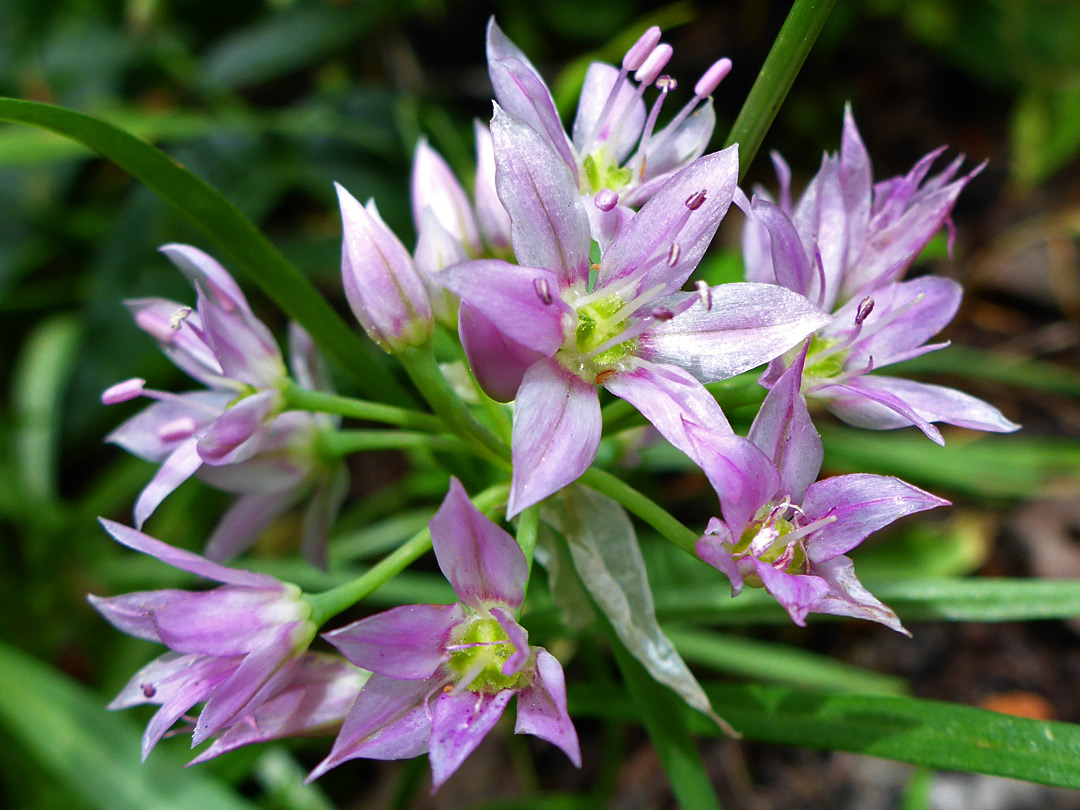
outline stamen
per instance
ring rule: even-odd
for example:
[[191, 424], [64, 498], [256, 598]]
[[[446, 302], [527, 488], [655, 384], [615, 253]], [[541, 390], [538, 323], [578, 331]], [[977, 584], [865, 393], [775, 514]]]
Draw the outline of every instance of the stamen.
[[711, 287], [703, 280], [698, 280], [695, 285], [699, 298], [701, 302], [707, 311], [711, 311], [712, 305], [712, 300]]
[[103, 405], [112, 405], [117, 404], [135, 399], [143, 394], [146, 380], [141, 378], [133, 378], [111, 386], [101, 394], [101, 401]]
[[714, 63], [703, 75], [696, 84], [694, 89], [696, 97], [703, 99], [711, 95], [722, 81], [732, 69], [732, 63], [730, 59], [726, 58], [721, 58]]
[[855, 322], [856, 326], [861, 326], [863, 322], [873, 310], [875, 302], [871, 296], [867, 296], [859, 304], [855, 317]]
[[675, 312], [668, 308], [659, 308], [649, 313], [649, 316], [658, 321], [666, 322], [672, 320], [675, 316]]
[[594, 199], [594, 206], [599, 210], [606, 213], [611, 211], [618, 205], [619, 195], [607, 187], [598, 192]]
[[703, 189], [695, 194], [691, 195], [685, 202], [686, 207], [691, 211], [695, 211], [701, 207], [706, 200], [706, 190]]
[[677, 82], [669, 76], [663, 75], [656, 80], [656, 87], [660, 90], [660, 94], [649, 113], [638, 148], [635, 171], [642, 180], [646, 177], [647, 148], [662, 106], [669, 92], [677, 87]]
[[660, 76], [661, 72], [673, 55], [673, 47], [666, 43], [662, 43], [655, 47], [634, 74], [634, 79], [643, 86], [651, 85]]
[[673, 242], [669, 251], [667, 262], [669, 267], [674, 267], [678, 261], [681, 251], [679, 243]]
[[193, 310], [190, 306], [183, 306], [171, 316], [169, 323], [170, 328], [174, 331], [178, 331], [180, 329], [184, 322], [191, 315]]
[[140, 687], [143, 694], [145, 698], [150, 699], [156, 695], [157, 691], [153, 684], [149, 683], [143, 683]]
[[533, 281], [533, 288], [541, 302], [545, 305], [551, 305], [553, 301], [547, 280], [542, 278], [535, 278]]
[[639, 69], [644, 61], [659, 43], [662, 35], [661, 29], [657, 26], [653, 26], [644, 32], [634, 45], [626, 53], [622, 61], [622, 68], [626, 71], [631, 71]]
[[158, 431], [158, 436], [162, 441], [169, 442], [188, 438], [193, 434], [196, 428], [196, 424], [193, 418], [185, 416], [173, 420], [160, 427]]
[[829, 515], [811, 523], [792, 532], [784, 537], [790, 543], [795, 543], [810, 533], [817, 530], [822, 527], [837, 521], [838, 517], [834, 515]]
[[454, 684], [451, 694], [459, 694], [467, 689], [490, 663], [486, 657], [482, 657], [473, 663], [469, 670]]

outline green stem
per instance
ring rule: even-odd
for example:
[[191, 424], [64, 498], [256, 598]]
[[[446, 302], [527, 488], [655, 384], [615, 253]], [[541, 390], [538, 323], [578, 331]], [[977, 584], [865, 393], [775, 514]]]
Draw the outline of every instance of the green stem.
[[398, 356], [408, 374], [426, 402], [448, 427], [479, 451], [481, 455], [500, 467], [509, 468], [510, 448], [496, 437], [492, 432], [477, 420], [446, 379], [439, 368], [429, 344], [420, 347], [407, 349]]
[[525, 509], [519, 516], [516, 534], [516, 539], [525, 556], [527, 564], [526, 591], [530, 580], [536, 544], [539, 524], [540, 505], [535, 505]]
[[[320, 626], [330, 619], [368, 596], [430, 550], [432, 546], [430, 530], [426, 528], [414, 535], [381, 561], [356, 579], [325, 592], [304, 597], [312, 609], [311, 621]], [[493, 486], [471, 499], [473, 503], [480, 512], [489, 512], [504, 505], [509, 495], [509, 485], [504, 483]]]
[[580, 482], [609, 497], [618, 502], [630, 512], [655, 529], [664, 537], [692, 556], [697, 559], [695, 547], [700, 535], [687, 527], [660, 506], [640, 492], [613, 475], [592, 466], [580, 477]]
[[422, 448], [439, 451], [458, 452], [469, 452], [471, 447], [456, 437], [417, 432], [380, 430], [329, 430], [322, 433], [319, 438], [319, 448], [329, 455], [339, 457], [354, 453], [381, 450], [400, 450]]
[[788, 15], [725, 142], [725, 147], [739, 143], [740, 181], [744, 176], [823, 26], [836, 0], [795, 0]]
[[445, 426], [437, 416], [394, 406], [317, 391], [308, 390], [290, 382], [283, 391], [286, 410], [300, 410], [337, 415], [373, 422], [388, 424], [411, 429], [438, 432], [445, 430]]

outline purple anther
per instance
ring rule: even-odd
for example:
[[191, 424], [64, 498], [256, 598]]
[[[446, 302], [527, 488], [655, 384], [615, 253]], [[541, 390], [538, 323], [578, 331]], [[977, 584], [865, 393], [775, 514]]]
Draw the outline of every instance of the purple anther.
[[655, 82], [655, 87], [663, 93], [673, 91], [678, 88], [678, 83], [675, 78], [665, 74], [658, 77]]
[[142, 395], [146, 380], [141, 378], [133, 378], [114, 385], [105, 390], [101, 396], [101, 401], [103, 405], [114, 405], [134, 399]]
[[673, 48], [668, 43], [663, 43], [654, 48], [642, 65], [634, 74], [634, 79], [644, 86], [652, 84], [659, 76], [673, 54]]
[[141, 310], [135, 316], [135, 322], [138, 327], [158, 341], [166, 344], [171, 343], [174, 338], [174, 331], [169, 322], [149, 310]]
[[183, 416], [169, 422], [161, 426], [157, 432], [159, 437], [162, 441], [169, 442], [176, 441], [188, 438], [194, 433], [196, 426], [194, 419], [189, 416]]
[[606, 213], [611, 211], [618, 205], [619, 197], [617, 193], [610, 189], [604, 188], [595, 195], [594, 204], [597, 209]]
[[663, 308], [657, 308], [659, 309], [653, 310], [651, 314], [654, 319], [660, 321], [669, 321], [675, 317], [675, 313], [669, 309]]
[[712, 296], [710, 286], [703, 280], [699, 280], [694, 283], [700, 300], [707, 311], [711, 311], [712, 305]]
[[669, 267], [674, 267], [678, 261], [681, 253], [681, 249], [679, 243], [673, 242], [669, 250], [667, 262]]
[[857, 326], [861, 325], [873, 310], [875, 303], [873, 297], [867, 296], [859, 304], [855, 317], [855, 323]]
[[547, 280], [542, 278], [535, 278], [533, 281], [533, 287], [538, 297], [544, 305], [550, 305], [553, 301]]
[[622, 61], [622, 68], [627, 71], [633, 71], [639, 68], [653, 50], [659, 43], [661, 38], [661, 29], [656, 25], [648, 29], [626, 53]]
[[146, 699], [151, 699], [155, 697], [157, 693], [156, 687], [149, 683], [142, 683], [141, 686], [141, 690], [143, 694]]
[[706, 190], [702, 190], [688, 197], [684, 204], [689, 210], [694, 211], [700, 208], [706, 200]]
[[723, 58], [714, 63], [703, 75], [696, 84], [694, 89], [696, 97], [703, 98], [710, 96], [721, 82], [728, 74], [732, 67], [731, 59]]

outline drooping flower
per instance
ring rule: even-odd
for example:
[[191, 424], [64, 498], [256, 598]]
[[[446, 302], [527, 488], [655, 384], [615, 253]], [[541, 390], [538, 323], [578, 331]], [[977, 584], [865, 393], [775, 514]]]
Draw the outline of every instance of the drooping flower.
[[808, 612], [823, 613], [874, 620], [900, 632], [906, 632], [893, 612], [862, 587], [846, 554], [874, 532], [905, 516], [949, 503], [894, 477], [863, 474], [842, 475], [816, 481], [824, 449], [799, 391], [806, 347], [767, 395], [747, 439], [736, 436], [717, 436], [690, 426], [691, 439], [699, 446], [699, 462], [719, 497], [723, 519], [713, 518], [696, 548], [699, 557], [729, 577], [734, 597], [747, 585], [765, 588], [788, 612], [795, 623], [803, 626]]
[[596, 384], [635, 405], [673, 445], [692, 454], [683, 424], [683, 414], [711, 430], [729, 431], [725, 417], [701, 383], [724, 379], [769, 361], [830, 319], [801, 296], [771, 284], [729, 284], [685, 294], [679, 291], [702, 257], [731, 201], [737, 177], [736, 148], [702, 157], [673, 176], [613, 238], [596, 267], [590, 267], [590, 221], [568, 167], [535, 130], [497, 107], [492, 124], [499, 195], [511, 219], [513, 245], [519, 266], [496, 260], [469, 261], [443, 270], [438, 280], [463, 300], [458, 331], [475, 376], [493, 398], [504, 401], [516, 398], [513, 437], [514, 478], [507, 512], [512, 516], [575, 480], [594, 459], [602, 428]]
[[[307, 498], [302, 523], [301, 547], [312, 564], [325, 566], [327, 536], [348, 488], [348, 474], [342, 462], [325, 458], [318, 450], [318, 432], [338, 425], [340, 418], [292, 410], [267, 417], [230, 464], [205, 465], [198, 449], [200, 438], [224, 415], [236, 395], [229, 390], [211, 390], [174, 394], [146, 389], [142, 380], [129, 380], [108, 390], [102, 398], [109, 405], [141, 394], [159, 400], [115, 429], [106, 440], [161, 468], [135, 502], [135, 522], [139, 528], [162, 500], [193, 473], [210, 485], [239, 496], [216, 526], [207, 543], [206, 555], [220, 561], [244, 552], [277, 519]], [[296, 325], [290, 324], [290, 361], [293, 378], [302, 387], [317, 390], [331, 390], [328, 375], [309, 335]]]
[[[924, 179], [941, 148], [922, 158], [908, 174], [873, 185], [868, 156], [850, 110], [846, 108], [840, 154], [826, 155], [821, 168], [798, 201], [791, 203], [790, 172], [779, 156], [773, 155], [781, 181], [779, 205], [768, 201], [760, 191], [751, 203], [741, 202], [748, 215], [743, 242], [748, 280], [773, 283], [803, 294], [837, 316], [835, 320], [819, 329], [809, 347], [802, 390], [810, 398], [822, 400], [836, 416], [859, 427], [886, 429], [915, 425], [939, 445], [944, 442], [934, 422], [1003, 433], [1019, 428], [990, 404], [954, 389], [868, 372], [944, 347], [949, 343], [927, 344], [955, 316], [962, 294], [960, 284], [938, 276], [899, 281], [910, 265], [943, 225], [952, 228], [948, 217], [962, 189], [983, 166], [954, 181], [962, 156], [929, 180]], [[775, 360], [762, 381], [769, 386], [787, 366], [785, 360]]]
[[[678, 85], [674, 79], [661, 73], [672, 56], [672, 46], [660, 42], [660, 28], [653, 26], [626, 53], [619, 68], [597, 61], [588, 67], [570, 137], [566, 135], [547, 85], [527, 57], [502, 31], [492, 18], [489, 22], [487, 37], [488, 68], [497, 104], [538, 132], [567, 166], [580, 193], [591, 196], [607, 188], [619, 196], [624, 206], [640, 206], [678, 171], [703, 154], [716, 124], [710, 96], [732, 67], [729, 59], [720, 59], [709, 68], [694, 87], [694, 96], [660, 132], [653, 132], [665, 99]], [[654, 83], [660, 94], [648, 112], [641, 97]]]
[[311, 610], [295, 585], [283, 583], [268, 575], [225, 567], [188, 551], [178, 549], [128, 527], [103, 519], [100, 523], [120, 543], [183, 570], [224, 583], [209, 591], [162, 590], [131, 593], [107, 598], [89, 595], [89, 601], [115, 628], [135, 637], [165, 644], [171, 651], [154, 660], [133, 677], [109, 707], [122, 709], [145, 701], [162, 705], [145, 730], [141, 747], [144, 758], [173, 724], [198, 703], [205, 702], [192, 734], [195, 746], [240, 719], [249, 716], [291, 680], [318, 628], [310, 620]]
[[[303, 658], [288, 683], [249, 715], [241, 718], [225, 729], [204, 752], [191, 761], [190, 765], [203, 762], [243, 746], [285, 738], [322, 736], [336, 734], [370, 674], [335, 656], [309, 652]], [[158, 702], [156, 698], [149, 699], [139, 690], [132, 695], [133, 703]]]
[[438, 564], [462, 602], [452, 605], [409, 605], [391, 609], [324, 635], [354, 664], [372, 673], [346, 720], [329, 756], [309, 775], [309, 781], [348, 760], [358, 758], [390, 760], [429, 754], [435, 790], [447, 780], [494, 726], [512, 698], [517, 695], [516, 733], [530, 733], [559, 746], [576, 765], [581, 765], [577, 735], [567, 711], [564, 673], [558, 661], [543, 648], [529, 646], [527, 633], [515, 619], [523, 604], [527, 569], [526, 559], [514, 539], [475, 509], [459, 482], [453, 478], [448, 494], [429, 526]]

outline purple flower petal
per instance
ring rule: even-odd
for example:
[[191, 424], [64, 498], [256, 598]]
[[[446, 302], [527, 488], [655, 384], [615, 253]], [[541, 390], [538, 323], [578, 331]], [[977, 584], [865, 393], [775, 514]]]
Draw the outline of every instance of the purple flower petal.
[[265, 494], [244, 495], [234, 502], [218, 522], [207, 542], [204, 553], [207, 558], [216, 561], [228, 560], [248, 550], [263, 533], [300, 500], [303, 492], [289, 493], [272, 492]]
[[564, 342], [565, 322], [573, 312], [559, 295], [559, 283], [554, 273], [541, 268], [517, 266], [498, 260], [479, 260], [462, 263], [445, 269], [438, 274], [438, 282], [461, 298], [462, 302], [479, 311], [507, 338], [527, 348], [547, 356], [552, 356]]
[[576, 163], [549, 90], [539, 73], [521, 50], [514, 45], [491, 17], [487, 31], [487, 54], [488, 70], [498, 105], [542, 135], [572, 172], [576, 183]]
[[[247, 655], [229, 679], [215, 690], [200, 713], [192, 737], [192, 748], [198, 745], [238, 718], [252, 713], [267, 699], [288, 683], [300, 661], [295, 636], [286, 625], [277, 639], [264, 645]], [[306, 641], [300, 648], [299, 653], [303, 653], [307, 645]], [[312, 636], [315, 628], [310, 624]]]
[[490, 609], [491, 614], [496, 620], [515, 649], [511, 656], [504, 663], [501, 669], [502, 675], [509, 677], [517, 674], [528, 661], [531, 655], [531, 649], [528, 643], [528, 633], [516, 620], [512, 613], [504, 608], [498, 607]]
[[452, 328], [457, 326], [458, 299], [438, 283], [437, 274], [445, 268], [470, 259], [461, 241], [448, 232], [431, 208], [423, 211], [414, 257], [416, 269], [427, 290], [433, 314], [437, 321]]
[[[804, 246], [790, 219], [777, 205], [754, 196], [751, 211], [755, 228], [763, 228], [767, 234], [769, 247], [768, 265], [773, 278], [766, 279], [819, 303], [822, 292], [816, 274], [810, 265]], [[747, 263], [748, 269], [756, 265], [765, 266], [764, 258]], [[764, 275], [759, 268], [757, 275]], [[752, 276], [748, 271], [747, 278]]]
[[434, 792], [454, 773], [461, 764], [477, 747], [501, 716], [515, 690], [506, 689], [494, 695], [483, 693], [464, 692], [460, 694], [446, 693], [440, 695], [434, 702], [429, 757], [431, 762]]
[[709, 290], [707, 300], [699, 300], [683, 313], [668, 321], [656, 323], [640, 336], [637, 355], [654, 362], [680, 366], [705, 383], [725, 379], [763, 364], [787, 351], [832, 319], [802, 296], [775, 285], [747, 283], [722, 284]]
[[189, 376], [208, 387], [235, 390], [235, 384], [224, 376], [220, 364], [213, 351], [204, 338], [200, 316], [189, 307], [167, 299], [155, 298], [125, 299], [124, 304], [131, 313], [137, 326], [155, 339], [166, 357]]
[[852, 560], [845, 556], [840, 556], [824, 562], [812, 565], [811, 569], [814, 575], [823, 579], [829, 586], [829, 590], [813, 607], [814, 612], [864, 619], [877, 622], [910, 637], [910, 633], [903, 627], [895, 613], [866, 590], [861, 584], [854, 573]]
[[231, 568], [212, 562], [199, 555], [174, 547], [143, 533], [109, 520], [102, 518], [98, 521], [119, 543], [142, 553], [147, 554], [169, 565], [225, 584], [255, 588], [267, 588], [279, 591], [284, 587], [279, 581], [269, 575]]
[[529, 368], [518, 391], [515, 410], [512, 442], [514, 475], [507, 510], [508, 519], [576, 480], [594, 460], [599, 445], [602, 423], [598, 395], [594, 384], [583, 380], [556, 361], [543, 359]]
[[731, 428], [713, 396], [686, 371], [671, 365], [657, 365], [637, 358], [629, 370], [616, 372], [605, 379], [603, 384], [609, 391], [634, 405], [673, 446], [694, 458], [694, 444], [687, 435], [685, 425], [691, 422], [707, 431], [722, 435], [731, 433]]
[[[970, 429], [994, 432], [1012, 432], [1021, 428], [989, 403], [952, 388], [882, 375], [867, 375], [858, 380], [859, 388], [886, 392], [902, 401], [927, 422], [942, 422]], [[883, 428], [907, 426], [908, 422], [894, 413], [886, 411], [874, 421]]]
[[778, 571], [770, 564], [751, 558], [752, 563], [766, 589], [787, 611], [795, 623], [800, 626], [805, 626], [807, 614], [813, 610], [818, 602], [830, 589], [826, 581], [816, 576], [794, 575]]
[[458, 605], [406, 605], [386, 611], [323, 634], [324, 638], [336, 647], [351, 662], [362, 668], [390, 678], [405, 680], [426, 680], [434, 675], [449, 657], [446, 648], [453, 627], [462, 621], [465, 615]]
[[213, 465], [231, 464], [250, 459], [260, 448], [260, 441], [267, 429], [267, 421], [282, 407], [282, 396], [279, 391], [271, 389], [258, 392], [246, 397], [229, 408], [202, 433], [197, 442], [197, 452], [203, 462]]
[[534, 363], [544, 357], [543, 353], [528, 348], [505, 336], [494, 323], [478, 310], [467, 304], [462, 304], [459, 312], [458, 333], [474, 376], [487, 395], [500, 402], [509, 402], [515, 398], [525, 372]]
[[808, 522], [834, 517], [833, 522], [823, 526], [810, 534], [805, 543], [807, 558], [814, 563], [825, 561], [845, 553], [856, 546], [872, 533], [907, 515], [950, 503], [896, 478], [866, 474], [854, 474], [828, 478], [810, 485], [802, 505]]
[[529, 687], [518, 693], [515, 734], [532, 734], [561, 748], [577, 768], [581, 766], [580, 748], [577, 734], [567, 709], [565, 677], [559, 661], [543, 648], [538, 648], [536, 658], [537, 680]]
[[[643, 291], [661, 284], [667, 294], [678, 290], [696, 267], [708, 246], [731, 202], [736, 186], [738, 171], [737, 145], [725, 150], [702, 157], [677, 173], [642, 208], [612, 243], [602, 259], [595, 284], [601, 288], [632, 274], [641, 273], [637, 288]], [[705, 200], [692, 209], [687, 203], [703, 192]]]
[[706, 431], [688, 423], [685, 428], [694, 445], [694, 458], [702, 468], [718, 496], [726, 525], [733, 536], [739, 537], [759, 509], [768, 503], [779, 487], [780, 478], [774, 465], [762, 451], [748, 440], [736, 435]]
[[477, 510], [457, 478], [451, 478], [449, 490], [442, 504], [430, 522], [433, 546], [440, 568], [462, 602], [474, 610], [480, 611], [495, 605], [506, 606], [516, 611], [523, 604], [528, 568], [524, 555], [514, 539]]
[[695, 552], [702, 561], [723, 573], [727, 576], [731, 584], [731, 596], [735, 597], [743, 590], [744, 580], [736, 561], [729, 551], [728, 546], [733, 545], [734, 541], [726, 525], [714, 517], [710, 522], [706, 534], [701, 537], [695, 545]]
[[239, 286], [221, 264], [204, 252], [190, 245], [171, 243], [160, 247], [159, 251], [169, 259], [189, 280], [195, 288], [200, 289], [220, 307], [230, 311], [237, 310], [254, 321], [254, 316]]
[[327, 365], [310, 335], [306, 330], [294, 321], [289, 321], [288, 326], [289, 364], [292, 375], [297, 384], [306, 389], [329, 392], [333, 390]]
[[301, 537], [301, 551], [304, 558], [314, 565], [325, 570], [328, 566], [327, 546], [330, 532], [349, 492], [351, 483], [347, 466], [342, 463], [330, 476], [318, 485], [303, 514]]
[[294, 625], [305, 620], [310, 611], [300, 600], [290, 597], [284, 585], [274, 589], [250, 588], [228, 586], [205, 591], [165, 591], [169, 596], [153, 609], [150, 617], [160, 641], [178, 652], [225, 656], [243, 655], [256, 651], [281, 637], [283, 624]]
[[548, 141], [527, 124], [507, 113], [497, 104], [491, 126], [496, 166], [496, 183], [499, 197], [511, 219], [511, 234], [515, 254], [519, 264], [546, 268], [556, 273], [563, 287], [588, 279], [591, 242], [588, 218], [571, 170], [551, 149]]
[[[600, 130], [592, 144], [594, 148], [600, 144], [608, 145], [610, 150], [608, 159], [614, 159], [615, 164], [622, 164], [634, 148], [641, 135], [646, 117], [645, 103], [636, 95], [632, 82], [623, 81], [613, 107], [607, 117], [608, 125]], [[579, 153], [586, 145], [586, 141], [594, 131], [619, 73], [617, 68], [601, 62], [593, 62], [588, 67], [582, 87], [577, 111], [572, 128], [572, 139], [574, 147]], [[610, 131], [611, 124], [621, 122], [617, 132]], [[608, 143], [614, 134], [616, 141], [612, 144]]]
[[479, 230], [466, 192], [443, 157], [431, 147], [425, 138], [420, 138], [415, 149], [411, 178], [411, 207], [414, 226], [418, 233], [424, 220], [424, 211], [430, 208], [442, 226], [475, 256], [481, 249]]
[[511, 225], [510, 218], [498, 197], [495, 180], [495, 166], [494, 151], [491, 133], [486, 125], [477, 120], [474, 124], [474, 132], [476, 144], [476, 160], [477, 166], [474, 188], [474, 197], [477, 219], [485, 240], [490, 248], [498, 254], [511, 250]]
[[197, 764], [246, 745], [289, 737], [309, 736], [326, 733], [342, 723], [356, 699], [365, 681], [364, 673], [344, 661], [330, 656], [309, 653], [302, 661], [290, 683], [283, 691], [261, 705], [252, 715], [233, 724], [206, 750], [189, 764]]
[[128, 452], [152, 463], [161, 464], [176, 450], [181, 443], [195, 433], [204, 428], [220, 415], [233, 397], [228, 393], [216, 391], [196, 391], [177, 395], [167, 400], [154, 403], [123, 423], [106, 437], [105, 441], [120, 446]]
[[780, 378], [766, 397], [751, 427], [748, 438], [772, 460], [780, 474], [780, 492], [796, 503], [801, 502], [808, 486], [816, 480], [824, 455], [823, 444], [809, 414], [804, 397], [800, 391], [803, 368], [808, 344], [803, 347], [796, 359]]
[[309, 783], [343, 762], [360, 757], [381, 760], [408, 759], [427, 752], [432, 724], [430, 712], [426, 704], [429, 695], [441, 687], [443, 681], [438, 679], [426, 681], [404, 681], [387, 678], [376, 674], [369, 678], [343, 724], [330, 753], [309, 775], [304, 782]]
[[939, 445], [944, 445], [944, 440], [939, 430], [907, 404], [904, 400], [876, 384], [875, 380], [882, 379], [871, 375], [865, 375], [854, 379], [847, 385], [833, 384], [820, 387], [811, 392], [814, 396], [825, 400], [829, 411], [845, 422], [854, 426], [872, 429], [891, 429], [913, 425], [919, 428], [926, 436]]
[[266, 326], [252, 317], [245, 318], [241, 312], [228, 310], [216, 304], [208, 297], [200, 293], [198, 301], [198, 312], [202, 323], [203, 333], [226, 377], [258, 388], [276, 385], [287, 375], [280, 350], [272, 334]]
[[165, 498], [199, 469], [204, 462], [197, 451], [197, 440], [193, 437], [180, 443], [162, 464], [151, 480], [142, 491], [135, 503], [133, 515], [136, 526], [140, 528]]

